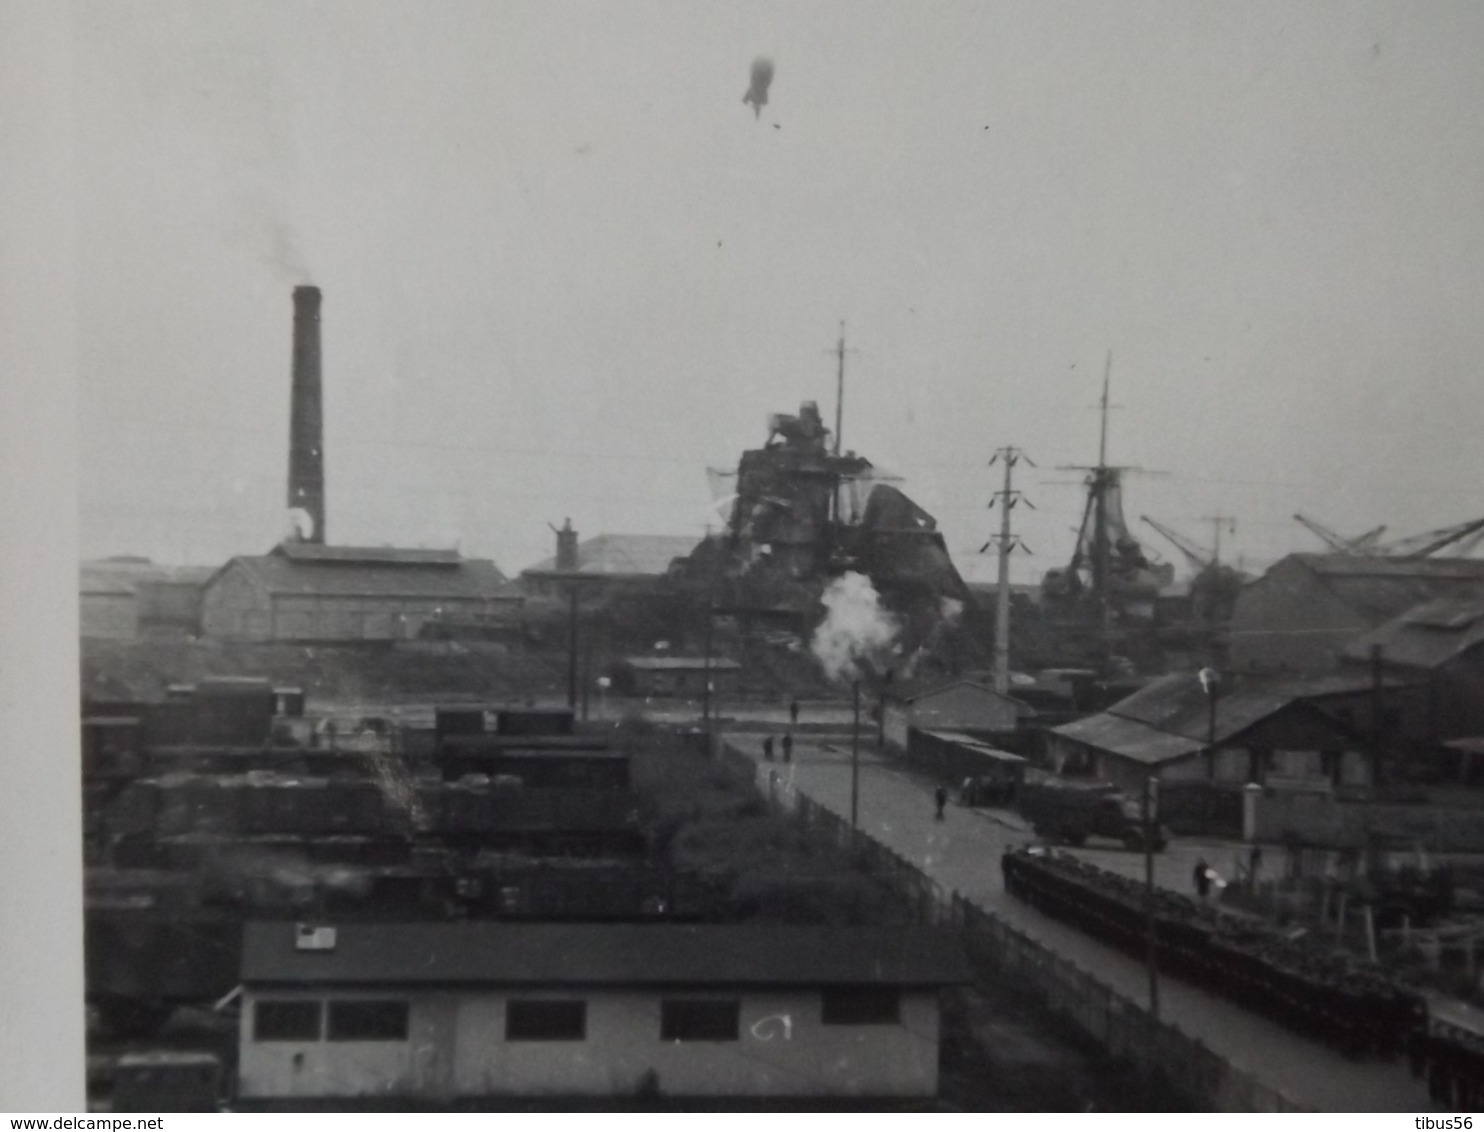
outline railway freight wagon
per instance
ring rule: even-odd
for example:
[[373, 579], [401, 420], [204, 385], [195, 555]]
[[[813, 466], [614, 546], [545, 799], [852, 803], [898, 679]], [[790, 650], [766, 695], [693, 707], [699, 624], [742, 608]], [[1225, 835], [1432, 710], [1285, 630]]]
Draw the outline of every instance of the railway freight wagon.
[[342, 859], [360, 848], [374, 854], [431, 840], [471, 848], [516, 848], [537, 856], [553, 851], [566, 855], [587, 846], [588, 855], [634, 856], [645, 852], [637, 797], [628, 789], [593, 787], [531, 789], [502, 780], [377, 782], [353, 777], [319, 778], [257, 774], [230, 776], [179, 774], [135, 781], [120, 793], [102, 822], [118, 864], [122, 855], [134, 865], [147, 865], [150, 848], [216, 846], [257, 841], [324, 843], [318, 848]]

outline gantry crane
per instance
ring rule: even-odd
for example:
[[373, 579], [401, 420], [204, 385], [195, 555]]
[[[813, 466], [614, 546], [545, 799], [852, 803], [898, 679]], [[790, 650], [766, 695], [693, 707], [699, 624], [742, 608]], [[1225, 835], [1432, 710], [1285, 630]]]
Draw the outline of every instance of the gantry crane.
[[1293, 518], [1323, 541], [1332, 552], [1343, 554], [1359, 554], [1378, 553], [1378, 541], [1387, 528], [1384, 524], [1353, 538], [1347, 538], [1302, 515], [1295, 513]]
[[1373, 553], [1394, 557], [1413, 559], [1427, 558], [1442, 550], [1453, 546], [1455, 556], [1465, 555], [1484, 539], [1484, 517], [1472, 521], [1419, 534], [1375, 547]]
[[1140, 518], [1152, 527], [1176, 547], [1187, 559], [1194, 571], [1199, 572], [1208, 568], [1215, 563], [1215, 552], [1206, 549], [1145, 515]]

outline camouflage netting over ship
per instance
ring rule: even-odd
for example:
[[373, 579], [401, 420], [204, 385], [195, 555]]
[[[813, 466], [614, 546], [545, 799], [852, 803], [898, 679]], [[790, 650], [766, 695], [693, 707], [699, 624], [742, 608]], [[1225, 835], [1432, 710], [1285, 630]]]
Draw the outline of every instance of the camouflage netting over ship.
[[714, 585], [717, 605], [756, 625], [772, 624], [802, 632], [822, 620], [821, 598], [831, 583], [853, 573], [868, 579], [899, 631], [890, 648], [872, 663], [892, 663], [886, 656], [907, 660], [925, 649], [937, 650], [971, 596], [954, 566], [934, 518], [894, 485], [901, 482], [852, 452], [832, 452], [830, 430], [824, 426], [815, 402], [805, 402], [797, 415], [773, 414], [765, 446], [744, 452], [735, 473], [711, 472], [713, 491], [730, 510], [725, 534], [705, 542], [677, 566], [680, 576]]

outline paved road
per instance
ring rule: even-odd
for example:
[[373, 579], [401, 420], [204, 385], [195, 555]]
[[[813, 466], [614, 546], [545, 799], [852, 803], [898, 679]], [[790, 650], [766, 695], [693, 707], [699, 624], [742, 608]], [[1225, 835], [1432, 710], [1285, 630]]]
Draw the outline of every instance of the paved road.
[[[936, 880], [995, 913], [1121, 993], [1139, 1002], [1147, 999], [1148, 977], [1145, 966], [1068, 926], [1040, 914], [1005, 894], [999, 866], [1001, 851], [1028, 838], [1018, 818], [950, 805], [944, 822], [934, 821], [930, 786], [874, 757], [862, 756], [860, 777], [859, 827], [929, 873]], [[1356, 1062], [1188, 984], [1164, 977], [1160, 981], [1161, 1016], [1202, 1041], [1238, 1067], [1301, 1104], [1324, 1111], [1433, 1112], [1424, 1082], [1413, 1078], [1404, 1063]], [[849, 816], [851, 772], [848, 752], [825, 745], [798, 743], [793, 763], [759, 765], [759, 780], [764, 783], [768, 768], [779, 774], [778, 790], [798, 791], [839, 814]], [[1188, 891], [1190, 880], [1174, 863], [1166, 865], [1159, 880], [1180, 891]], [[1143, 867], [1138, 855], [1097, 850], [1089, 856], [1119, 859], [1124, 869]], [[735, 742], [761, 764], [759, 736], [736, 734]]]

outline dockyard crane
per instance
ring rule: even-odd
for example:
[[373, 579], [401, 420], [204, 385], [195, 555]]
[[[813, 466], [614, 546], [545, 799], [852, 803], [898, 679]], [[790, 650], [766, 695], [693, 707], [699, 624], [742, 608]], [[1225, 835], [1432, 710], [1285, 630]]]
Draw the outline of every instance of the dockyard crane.
[[1463, 556], [1484, 540], [1484, 517], [1468, 522], [1427, 532], [1378, 546], [1373, 550], [1376, 554], [1411, 559], [1427, 558], [1441, 550], [1454, 546], [1455, 556]]
[[1335, 553], [1350, 554], [1375, 553], [1377, 549], [1377, 542], [1387, 528], [1384, 524], [1353, 538], [1347, 538], [1296, 512], [1292, 518], [1317, 536]]
[[1176, 547], [1186, 558], [1194, 571], [1199, 572], [1212, 566], [1215, 561], [1215, 554], [1149, 517], [1145, 515], [1140, 518], [1152, 527]]

